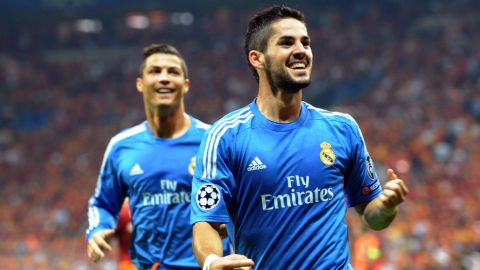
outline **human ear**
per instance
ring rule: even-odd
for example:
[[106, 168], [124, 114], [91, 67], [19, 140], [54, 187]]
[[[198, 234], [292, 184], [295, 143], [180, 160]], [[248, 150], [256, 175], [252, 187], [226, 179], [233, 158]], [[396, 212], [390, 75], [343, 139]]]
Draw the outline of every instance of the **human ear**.
[[139, 77], [137, 77], [136, 82], [136, 87], [138, 92], [143, 92], [143, 79]]
[[190, 83], [189, 79], [185, 79], [183, 91], [183, 94], [186, 94], [189, 90]]
[[264, 57], [263, 53], [260, 52], [255, 50], [251, 50], [248, 55], [249, 61], [252, 66], [257, 69], [263, 69], [264, 67]]

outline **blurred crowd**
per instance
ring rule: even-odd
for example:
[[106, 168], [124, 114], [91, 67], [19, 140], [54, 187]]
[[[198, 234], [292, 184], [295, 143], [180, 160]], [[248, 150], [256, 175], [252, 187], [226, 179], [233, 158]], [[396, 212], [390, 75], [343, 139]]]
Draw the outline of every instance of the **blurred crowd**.
[[[393, 168], [408, 184], [410, 193], [395, 222], [387, 230], [375, 232], [365, 229], [352, 210], [346, 217], [351, 227], [352, 261], [356, 270], [457, 269], [480, 269], [480, 169], [480, 106], [480, 3], [463, 1], [432, 1], [404, 3], [400, 1], [368, 2], [325, 8], [313, 2], [295, 6], [307, 14], [314, 55], [313, 82], [304, 92], [306, 101], [318, 107], [350, 113], [359, 123], [381, 179], [385, 179], [386, 168]], [[210, 124], [225, 113], [244, 105], [254, 98], [257, 85], [247, 66], [242, 43], [247, 21], [253, 10], [239, 11], [225, 7], [211, 9], [209, 14], [196, 15], [194, 23], [188, 26], [164, 25], [143, 30], [125, 28], [123, 20], [111, 18], [100, 33], [78, 33], [65, 30], [69, 23], [49, 22], [26, 26], [0, 26], [0, 205], [0, 260], [2, 269], [110, 269], [115, 263], [114, 256], [102, 264], [94, 265], [87, 260], [85, 238], [87, 201], [93, 191], [105, 147], [110, 137], [125, 128], [143, 121], [144, 115], [141, 98], [135, 87], [142, 47], [154, 42], [166, 42], [175, 45], [184, 55], [190, 70], [191, 89], [187, 96], [187, 112]]]

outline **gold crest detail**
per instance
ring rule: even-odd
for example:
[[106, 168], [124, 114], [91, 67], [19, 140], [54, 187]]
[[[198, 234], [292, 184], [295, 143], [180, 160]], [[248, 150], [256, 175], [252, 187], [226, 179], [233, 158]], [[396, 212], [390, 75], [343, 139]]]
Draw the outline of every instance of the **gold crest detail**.
[[193, 176], [196, 164], [196, 156], [193, 156], [190, 161], [188, 168], [188, 172]]
[[335, 162], [336, 158], [336, 156], [334, 152], [331, 148], [331, 146], [329, 143], [325, 142], [323, 142], [320, 146], [322, 149], [320, 153], [320, 159], [325, 165], [330, 166]]

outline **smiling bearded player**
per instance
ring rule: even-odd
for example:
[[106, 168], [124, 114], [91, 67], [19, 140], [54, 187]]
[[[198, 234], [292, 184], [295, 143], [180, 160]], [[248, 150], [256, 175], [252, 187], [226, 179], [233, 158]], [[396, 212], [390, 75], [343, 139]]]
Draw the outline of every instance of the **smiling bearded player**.
[[[378, 230], [387, 227], [395, 217], [398, 206], [405, 198], [408, 191], [405, 185], [392, 170], [388, 171], [388, 180], [382, 188], [359, 128], [352, 116], [317, 108], [302, 101], [302, 91], [309, 85], [313, 56], [309, 37], [303, 14], [296, 10], [285, 6], [274, 6], [255, 15], [250, 21], [245, 40], [245, 53], [259, 85], [257, 98], [247, 106], [225, 116], [214, 124], [202, 141], [197, 157], [197, 163], [192, 190], [192, 203], [193, 245], [197, 261], [206, 269], [350, 269], [347, 229], [345, 218], [347, 207], [354, 207], [369, 227]], [[229, 236], [237, 254], [221, 257], [222, 246], [218, 231], [219, 225], [231, 219], [234, 223], [229, 228]]]

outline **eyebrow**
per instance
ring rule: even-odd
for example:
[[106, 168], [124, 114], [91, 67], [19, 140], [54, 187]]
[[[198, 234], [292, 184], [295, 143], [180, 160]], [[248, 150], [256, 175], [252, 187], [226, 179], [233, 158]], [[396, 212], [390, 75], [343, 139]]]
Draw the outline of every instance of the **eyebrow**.
[[[291, 36], [287, 36], [289, 35], [285, 36], [281, 36], [277, 41], [277, 43], [278, 43], [286, 41], [290, 41], [295, 40], [295, 37]], [[308, 36], [302, 36], [300, 40], [303, 41], [310, 41], [310, 37]]]
[[159, 68], [164, 69], [162, 68], [171, 69], [183, 69], [179, 66], [173, 65], [158, 65], [154, 64], [156, 65], [147, 65], [146, 68]]

